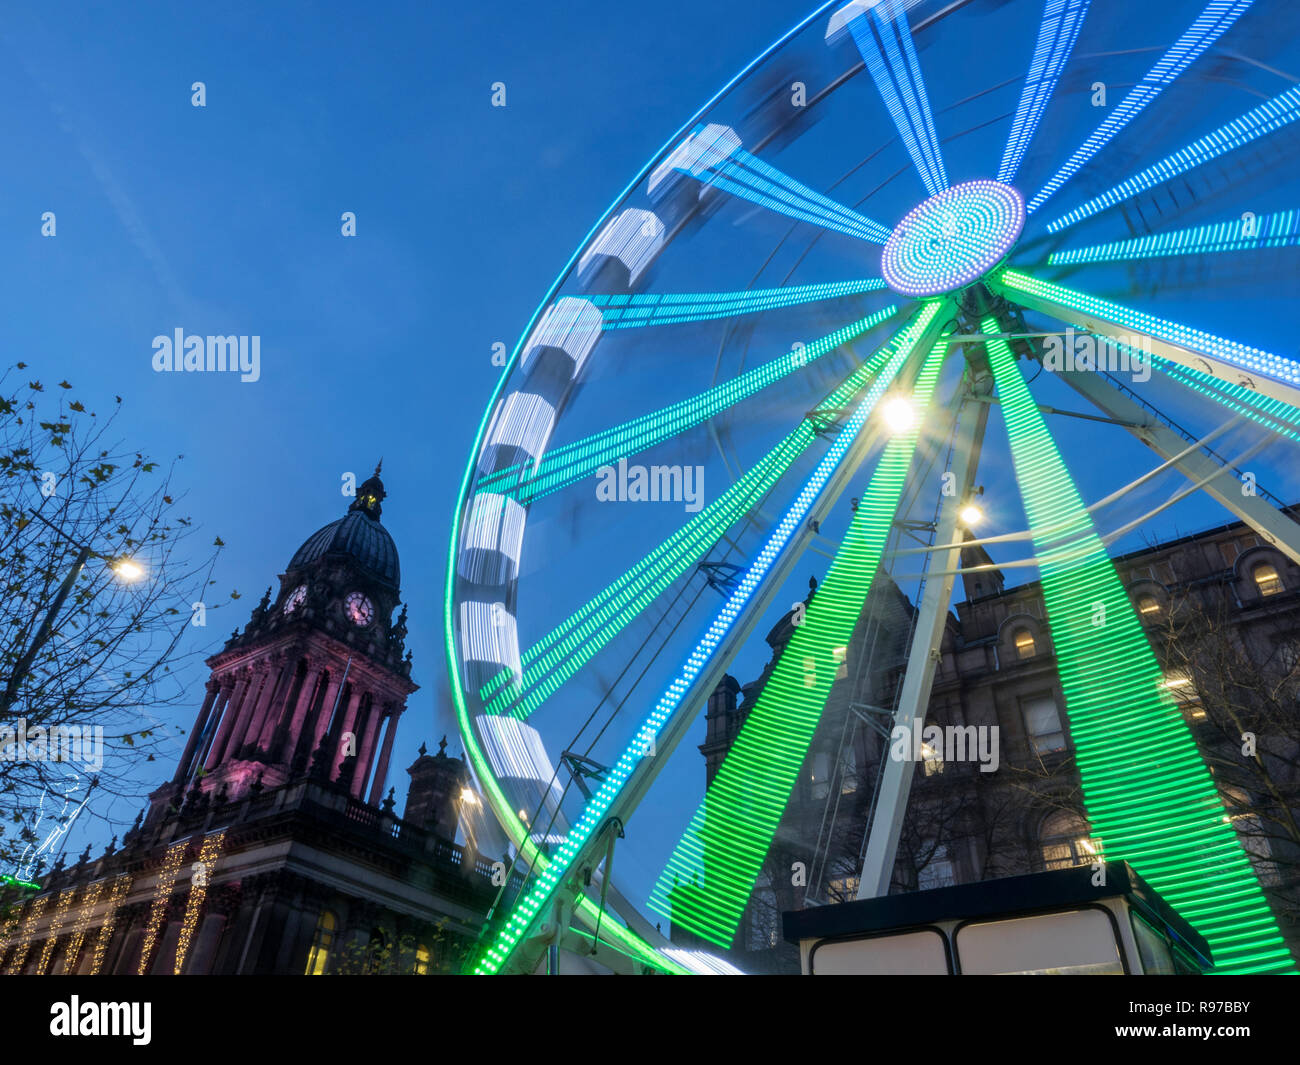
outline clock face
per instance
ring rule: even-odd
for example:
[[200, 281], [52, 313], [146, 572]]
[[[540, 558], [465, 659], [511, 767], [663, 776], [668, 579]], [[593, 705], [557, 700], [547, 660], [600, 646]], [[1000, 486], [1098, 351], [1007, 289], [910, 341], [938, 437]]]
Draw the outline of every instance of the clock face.
[[307, 596], [307, 585], [300, 585], [292, 592], [284, 604], [283, 611], [286, 616], [292, 614], [305, 600]]
[[369, 599], [362, 592], [352, 592], [345, 598], [345, 614], [354, 624], [360, 627], [367, 626], [372, 620], [374, 611], [373, 606]]

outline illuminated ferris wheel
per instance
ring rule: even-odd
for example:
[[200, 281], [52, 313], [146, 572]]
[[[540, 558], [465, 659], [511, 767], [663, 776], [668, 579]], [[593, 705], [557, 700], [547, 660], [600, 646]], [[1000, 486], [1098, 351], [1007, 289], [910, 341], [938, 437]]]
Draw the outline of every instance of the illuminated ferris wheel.
[[[717, 972], [731, 968], [712, 954], [673, 946], [660, 931], [663, 920], [721, 948], [732, 942], [874, 581], [888, 574], [916, 606], [893, 722], [922, 725], [963, 546], [980, 545], [1040, 579], [1091, 831], [1109, 858], [1126, 859], [1210, 941], [1220, 972], [1287, 971], [1292, 959], [1112, 560], [1109, 546], [1191, 492], [1207, 495], [1299, 564], [1300, 530], [1260, 488], [1272, 464], [1285, 469], [1300, 435], [1300, 373], [1287, 301], [1296, 294], [1295, 128], [1300, 88], [1300, 14], [1281, 0], [1199, 0], [1141, 7], [1119, 0], [842, 0], [822, 7], [759, 57], [669, 140], [592, 229], [538, 308], [487, 406], [458, 501], [448, 568], [446, 634], [455, 707], [472, 768], [513, 848], [514, 874], [478, 952], [476, 972], [534, 971], [550, 950], [592, 956], [616, 971]], [[691, 733], [709, 696], [783, 611], [814, 564], [823, 579], [708, 787]], [[881, 762], [858, 897], [887, 892], [913, 763]], [[1136, 487], [1167, 474], [1182, 486], [1174, 499], [1149, 507]], [[1042, 400], [1086, 400], [1087, 422]], [[922, 546], [902, 546], [901, 527], [926, 530]], [[1108, 462], [1123, 446], [1147, 465]]]

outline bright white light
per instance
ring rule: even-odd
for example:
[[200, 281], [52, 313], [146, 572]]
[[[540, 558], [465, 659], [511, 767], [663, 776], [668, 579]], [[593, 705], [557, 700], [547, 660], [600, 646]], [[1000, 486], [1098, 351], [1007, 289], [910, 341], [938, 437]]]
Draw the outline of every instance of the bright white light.
[[967, 504], [960, 512], [959, 516], [962, 523], [967, 526], [972, 526], [980, 522], [983, 518], [983, 514], [980, 508], [973, 504]]
[[134, 582], [142, 579], [146, 571], [140, 563], [128, 558], [116, 561], [112, 568], [117, 577], [126, 582]]
[[479, 804], [479, 799], [477, 794], [471, 787], [462, 787], [460, 794], [461, 802], [466, 805], [475, 806]]
[[912, 404], [906, 399], [900, 397], [888, 401], [884, 406], [882, 413], [886, 424], [893, 433], [902, 433], [912, 428], [915, 423], [916, 417]]

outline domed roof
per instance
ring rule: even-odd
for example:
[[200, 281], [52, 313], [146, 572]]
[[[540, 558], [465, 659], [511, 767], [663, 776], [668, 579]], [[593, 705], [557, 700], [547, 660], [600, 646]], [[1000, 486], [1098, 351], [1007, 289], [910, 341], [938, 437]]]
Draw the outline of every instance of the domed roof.
[[309, 565], [327, 556], [346, 558], [371, 576], [396, 588], [400, 585], [400, 569], [397, 548], [391, 536], [380, 522], [381, 502], [386, 494], [377, 469], [374, 476], [364, 482], [345, 516], [316, 531], [295, 551], [287, 570], [293, 570]]

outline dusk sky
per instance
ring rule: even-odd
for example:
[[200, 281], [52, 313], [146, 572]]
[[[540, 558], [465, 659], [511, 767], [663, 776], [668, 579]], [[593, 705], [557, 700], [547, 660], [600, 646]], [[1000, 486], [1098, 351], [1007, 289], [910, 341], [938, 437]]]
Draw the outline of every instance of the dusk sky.
[[[399, 547], [416, 682], [389, 770], [400, 802], [417, 746], [448, 734], [453, 751], [461, 749], [446, 691], [441, 604], [451, 518], [472, 441], [501, 370], [491, 364], [494, 343], [511, 348], [583, 236], [665, 141], [748, 62], [814, 7], [771, 0], [718, 0], [632, 5], [573, 0], [564, 4], [435, 5], [426, 3], [132, 4], [129, 20], [115, 5], [18, 4], [4, 20], [0, 136], [8, 147], [0, 206], [7, 362], [26, 361], [37, 377], [71, 380], [88, 407], [106, 409], [122, 395], [121, 439], [160, 458], [184, 454], [177, 481], [206, 542], [224, 539], [217, 586], [243, 599], [186, 636], [189, 650], [216, 651], [311, 532], [344, 513], [343, 474], [364, 479], [381, 457], [388, 494], [382, 519]], [[954, 47], [963, 58], [926, 66], [936, 107], [1024, 71], [1041, 5], [987, 2], [983, 48]], [[1166, 313], [1205, 311], [1198, 325], [1294, 357], [1295, 337], [1256, 275], [1239, 274], [1220, 302], [1165, 300]], [[174, 332], [260, 336], [260, 378], [154, 372], [152, 338]], [[1123, 157], [1162, 154], [1287, 84], [1261, 73], [1253, 89], [1205, 101], [1205, 123], [1162, 114]], [[1097, 60], [1122, 93], [1186, 25], [1189, 2], [1149, 3], [1136, 56], [1122, 70]], [[1089, 500], [1126, 482], [1155, 461], [1118, 467], [1097, 451], [1095, 428], [1070, 427], [1063, 445]], [[1166, 511], [1151, 532], [1172, 535], [1231, 520], [1226, 511], [1198, 502]], [[96, 811], [119, 825], [84, 824], [66, 843], [69, 856], [129, 824], [140, 803], [124, 802]], [[1039, 135], [1057, 161], [1097, 119], [1081, 110]], [[995, 169], [1005, 121], [982, 139], [979, 163], [949, 165], [963, 179]], [[1174, 275], [1107, 277], [1094, 290], [1119, 298]], [[1021, 33], [1001, 75], [975, 71], [975, 53], [993, 62], [1016, 24]], [[1279, 462], [1269, 486], [1288, 500], [1300, 494], [1294, 463]], [[181, 741], [142, 777], [142, 793], [169, 774]], [[859, 84], [856, 97], [873, 130], [883, 129], [879, 101]], [[204, 670], [194, 669], [192, 706], [174, 722], [188, 729], [201, 700]], [[1268, 49], [1267, 36], [1243, 27], [1238, 50]], [[1118, 46], [1136, 31], [1116, 28], [1087, 44]], [[854, 128], [841, 105], [828, 126], [841, 138]], [[865, 154], [851, 150], [825, 167], [836, 175]], [[491, 107], [492, 83], [505, 82], [508, 106]], [[58, 236], [42, 238], [40, 218], [55, 211]], [[1015, 106], [1014, 81], [989, 114]], [[356, 237], [341, 235], [342, 213], [355, 212]], [[192, 83], [204, 82], [206, 107], [191, 106]], [[762, 667], [763, 649], [748, 658], [744, 680]], [[990, 442], [988, 464], [997, 466], [1002, 445]], [[1050, 159], [1026, 167], [1045, 177]], [[1293, 196], [1254, 209], [1280, 210]]]

